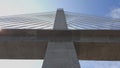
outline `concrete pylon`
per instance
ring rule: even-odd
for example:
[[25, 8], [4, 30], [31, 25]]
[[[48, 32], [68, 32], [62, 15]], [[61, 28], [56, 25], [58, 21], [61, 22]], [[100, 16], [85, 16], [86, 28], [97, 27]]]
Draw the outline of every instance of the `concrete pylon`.
[[[77, 57], [73, 42], [68, 42], [70, 41], [65, 42], [63, 37], [63, 41], [60, 41], [48, 42], [48, 45], [46, 53], [43, 64], [42, 68], [80, 68], [79, 61]], [[56, 15], [54, 26], [54, 30], [66, 30], [68, 29], [67, 26], [65, 15], [63, 9], [58, 9]]]

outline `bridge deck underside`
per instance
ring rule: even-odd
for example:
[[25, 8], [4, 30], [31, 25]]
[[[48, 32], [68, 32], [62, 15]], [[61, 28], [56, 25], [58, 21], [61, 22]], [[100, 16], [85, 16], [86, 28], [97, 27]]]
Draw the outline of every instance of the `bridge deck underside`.
[[64, 41], [68, 42], [70, 41], [74, 42], [74, 43], [78, 57], [79, 59], [84, 60], [120, 60], [120, 53], [119, 55], [120, 49], [120, 41], [119, 43], [120, 37], [120, 31], [116, 30], [17, 30], [11, 29], [13, 30], [8, 29], [10, 30], [2, 30], [0, 33], [0, 59], [43, 59], [45, 55], [45, 52], [47, 47], [48, 41], [55, 42], [53, 41], [57, 41], [61, 42]]

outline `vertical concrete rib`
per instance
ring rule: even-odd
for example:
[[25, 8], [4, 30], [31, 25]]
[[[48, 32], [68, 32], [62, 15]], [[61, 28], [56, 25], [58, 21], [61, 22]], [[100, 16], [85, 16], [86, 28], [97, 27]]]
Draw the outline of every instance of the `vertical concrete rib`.
[[[56, 41], [58, 42], [48, 42], [48, 45], [46, 53], [43, 64], [43, 67], [41, 68], [80, 68], [79, 62], [77, 57], [73, 42], [63, 42], [59, 41], [60, 42]], [[62, 9], [58, 9], [57, 12], [54, 25], [54, 30], [67, 30], [67, 26], [64, 12]], [[64, 41], [64, 37], [63, 40]]]
[[64, 12], [64, 10], [62, 9], [58, 9], [57, 11], [55, 20], [53, 29], [56, 30], [67, 30], [68, 28], [67, 27], [66, 18]]

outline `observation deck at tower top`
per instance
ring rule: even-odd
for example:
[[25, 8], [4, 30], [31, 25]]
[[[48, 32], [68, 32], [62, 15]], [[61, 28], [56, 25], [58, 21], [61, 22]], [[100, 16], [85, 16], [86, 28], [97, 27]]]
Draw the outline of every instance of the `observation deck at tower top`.
[[[90, 60], [120, 60], [120, 56], [119, 52], [120, 50], [120, 41], [119, 43], [120, 37], [120, 20], [118, 19], [113, 19], [101, 17], [87, 15], [69, 12], [64, 12], [66, 17], [66, 21], [68, 26], [68, 30], [52, 30], [54, 25], [55, 16], [56, 12], [44, 12], [46, 13], [42, 13], [24, 14], [20, 15], [8, 16], [0, 17], [0, 28], [2, 29], [0, 33], [0, 58], [3, 59], [43, 59], [45, 54], [45, 51], [47, 46], [47, 42], [52, 41], [50, 42], [57, 41], [64, 41], [69, 42], [70, 41], [74, 42], [76, 49], [77, 54], [79, 59]], [[9, 56], [8, 54], [9, 52]]]

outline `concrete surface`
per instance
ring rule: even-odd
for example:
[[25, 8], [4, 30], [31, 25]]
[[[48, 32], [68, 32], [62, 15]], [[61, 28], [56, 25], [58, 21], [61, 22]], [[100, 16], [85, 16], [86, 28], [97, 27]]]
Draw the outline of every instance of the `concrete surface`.
[[48, 45], [46, 54], [44, 60], [43, 67], [41, 68], [80, 68], [76, 53], [74, 46], [75, 45], [71, 42], [49, 42]]

